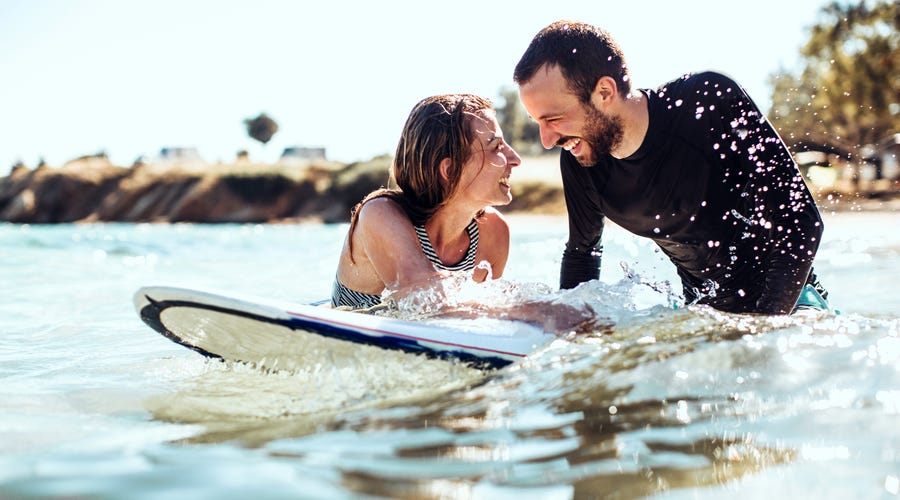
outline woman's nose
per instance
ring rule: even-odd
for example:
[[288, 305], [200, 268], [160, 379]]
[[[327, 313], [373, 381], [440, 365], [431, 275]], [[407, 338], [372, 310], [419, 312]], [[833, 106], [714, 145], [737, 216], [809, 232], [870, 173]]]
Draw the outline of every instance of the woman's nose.
[[515, 150], [511, 147], [508, 149], [509, 153], [507, 157], [508, 164], [512, 167], [518, 167], [521, 163], [521, 158]]

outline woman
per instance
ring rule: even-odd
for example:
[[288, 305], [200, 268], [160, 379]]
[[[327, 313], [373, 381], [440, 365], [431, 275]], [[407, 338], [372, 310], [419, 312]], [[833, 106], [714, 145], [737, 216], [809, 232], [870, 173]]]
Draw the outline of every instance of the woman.
[[[480, 97], [468, 94], [453, 94], [428, 97], [414, 107], [404, 126], [392, 167], [392, 177], [399, 188], [376, 190], [364, 198], [354, 209], [348, 234], [340, 257], [332, 298], [332, 306], [347, 306], [354, 309], [368, 308], [380, 304], [383, 290], [402, 294], [439, 277], [441, 271], [473, 271], [478, 263], [489, 262], [492, 278], [502, 277], [509, 250], [509, 230], [507, 222], [492, 206], [508, 204], [512, 199], [509, 182], [512, 169], [520, 164], [521, 159], [504, 139], [491, 103]], [[488, 272], [480, 267], [472, 277], [478, 281], [486, 279]]]

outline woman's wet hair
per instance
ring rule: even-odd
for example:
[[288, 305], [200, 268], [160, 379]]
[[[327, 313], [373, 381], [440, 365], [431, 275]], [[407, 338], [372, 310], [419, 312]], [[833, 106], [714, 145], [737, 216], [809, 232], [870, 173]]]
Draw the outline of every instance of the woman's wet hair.
[[[463, 166], [470, 158], [474, 140], [472, 118], [481, 111], [493, 109], [489, 100], [470, 94], [452, 94], [429, 97], [419, 102], [409, 115], [399, 141], [392, 168], [392, 178], [403, 194], [411, 220], [418, 225], [425, 222], [437, 209], [441, 207], [455, 190], [459, 182]], [[446, 179], [441, 176], [440, 165], [445, 158], [451, 159]]]
[[[415, 105], [404, 125], [391, 168], [391, 180], [397, 187], [379, 189], [369, 194], [352, 209], [350, 232], [351, 237], [355, 228], [360, 208], [371, 199], [386, 197], [398, 203], [416, 226], [424, 224], [437, 210], [443, 206], [458, 187], [464, 166], [472, 154], [472, 145], [478, 140], [474, 135], [473, 120], [494, 108], [489, 100], [473, 94], [445, 94], [425, 98]], [[451, 161], [445, 178], [441, 172], [441, 163], [445, 158]]]

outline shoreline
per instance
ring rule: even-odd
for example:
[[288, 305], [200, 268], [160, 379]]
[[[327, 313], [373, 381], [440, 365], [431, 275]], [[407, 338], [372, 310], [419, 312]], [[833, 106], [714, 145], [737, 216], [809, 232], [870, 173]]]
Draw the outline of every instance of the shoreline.
[[839, 199], [831, 199], [831, 196], [816, 200], [820, 213], [854, 213], [877, 212], [891, 213], [892, 212], [900, 212], [900, 193], [886, 193], [884, 196], [872, 198], [859, 195], [844, 195]]
[[[852, 219], [860, 217], [864, 217], [870, 219], [882, 219], [887, 224], [895, 225], [900, 215], [900, 209], [869, 209], [847, 210], [820, 210], [820, 213], [827, 227], [829, 220], [837, 220]], [[512, 223], [526, 225], [530, 223], [538, 224], [545, 223], [560, 223], [567, 231], [567, 216], [565, 212], [559, 213], [502, 212], [504, 217]], [[611, 221], [607, 221], [607, 224], [616, 225]], [[891, 226], [886, 226], [886, 229]]]
[[[344, 165], [328, 163], [290, 164], [144, 164], [128, 167], [114, 166], [104, 158], [81, 159], [58, 167], [20, 168], [0, 180], [0, 222], [38, 224], [108, 222], [155, 223], [311, 223], [348, 222], [353, 207], [369, 192], [387, 184], [390, 158], [380, 157], [364, 163]], [[496, 208], [506, 216], [525, 217], [566, 217], [566, 209], [557, 157], [553, 155], [524, 158], [522, 164], [514, 168], [510, 176], [513, 198], [511, 203]], [[895, 214], [900, 212], [900, 191], [854, 194], [813, 190], [819, 210], [823, 217], [840, 213], [874, 213]]]
[[[272, 225], [345, 223], [349, 221], [324, 221], [321, 217], [311, 216], [303, 217], [289, 217], [264, 221], [205, 222], [160, 220], [148, 221], [128, 221], [86, 220], [72, 221], [63, 223], [91, 225], [90, 224], [205, 224], [213, 225], [222, 224], [257, 224]], [[823, 210], [820, 206], [820, 213], [827, 226], [829, 220], [841, 220], [857, 218], [882, 219], [886, 228], [890, 227], [895, 224], [900, 216], [900, 202], [891, 203], [889, 207], [862, 208], [856, 207], [841, 209], [829, 209]], [[558, 224], [563, 228], [567, 228], [567, 215], [565, 211], [528, 210], [504, 211], [502, 207], [498, 207], [501, 213], [511, 224], [520, 225], [535, 225]], [[17, 222], [0, 220], [0, 225], [52, 225], [61, 223]], [[606, 221], [610, 225], [617, 225], [611, 221]]]

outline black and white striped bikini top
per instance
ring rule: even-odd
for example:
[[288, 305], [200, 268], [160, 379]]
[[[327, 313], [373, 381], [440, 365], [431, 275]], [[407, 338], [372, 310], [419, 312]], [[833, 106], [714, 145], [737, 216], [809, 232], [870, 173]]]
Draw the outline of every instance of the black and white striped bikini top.
[[[474, 219], [466, 226], [466, 231], [469, 237], [470, 243], [462, 260], [455, 264], [451, 265], [444, 264], [438, 257], [431, 243], [424, 226], [414, 226], [421, 247], [428, 260], [438, 269], [452, 271], [468, 271], [474, 269], [479, 237], [478, 223]], [[372, 307], [381, 303], [380, 295], [369, 294], [349, 289], [339, 281], [336, 276], [333, 289], [332, 300], [332, 306], [348, 306], [354, 309], [359, 309]]]
[[438, 269], [451, 271], [468, 270], [474, 269], [479, 235], [477, 222], [473, 219], [466, 227], [470, 242], [463, 259], [455, 265], [446, 265], [439, 259], [431, 243], [424, 226], [415, 226], [415, 230], [417, 234], [422, 249], [426, 256]]

